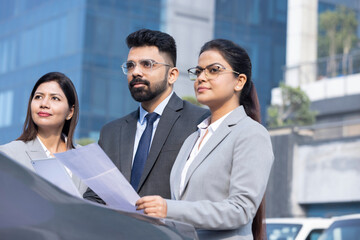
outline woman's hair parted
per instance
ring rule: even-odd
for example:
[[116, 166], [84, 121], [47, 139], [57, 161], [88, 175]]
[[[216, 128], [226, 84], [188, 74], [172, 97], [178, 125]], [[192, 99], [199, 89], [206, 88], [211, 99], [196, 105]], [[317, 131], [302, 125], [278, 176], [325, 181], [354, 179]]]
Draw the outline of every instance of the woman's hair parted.
[[76, 126], [78, 121], [79, 115], [79, 105], [77, 93], [75, 87], [72, 82], [65, 74], [58, 72], [49, 72], [41, 77], [35, 84], [33, 88], [28, 102], [27, 113], [23, 128], [23, 131], [21, 135], [17, 140], [21, 140], [25, 142], [33, 140], [36, 138], [38, 131], [38, 127], [34, 122], [31, 115], [31, 103], [34, 97], [35, 92], [40, 85], [47, 82], [57, 82], [64, 93], [66, 97], [68, 102], [69, 108], [74, 108], [74, 112], [72, 117], [69, 121], [65, 119], [65, 123], [63, 127], [62, 132], [67, 138], [67, 149], [74, 148], [73, 138]]
[[[216, 39], [208, 42], [203, 45], [200, 51], [200, 55], [204, 52], [210, 50], [214, 50], [219, 52], [229, 64], [233, 70], [241, 74], [246, 74], [247, 80], [241, 92], [240, 99], [240, 104], [243, 105], [247, 115], [259, 123], [261, 121], [260, 112], [260, 106], [255, 87], [252, 81], [252, 66], [250, 58], [244, 48], [241, 47], [233, 42], [229, 40], [223, 39]], [[235, 72], [234, 75], [239, 76]]]

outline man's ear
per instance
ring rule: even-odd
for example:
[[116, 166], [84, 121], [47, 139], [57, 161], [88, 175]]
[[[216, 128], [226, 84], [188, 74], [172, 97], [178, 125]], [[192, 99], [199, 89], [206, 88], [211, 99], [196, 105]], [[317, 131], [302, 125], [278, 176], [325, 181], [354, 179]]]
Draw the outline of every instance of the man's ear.
[[168, 72], [168, 83], [171, 85], [173, 85], [176, 81], [179, 75], [179, 71], [178, 68], [174, 67], [172, 68], [170, 68]]
[[234, 88], [235, 91], [238, 92], [242, 90], [247, 80], [247, 76], [244, 74], [239, 74], [239, 76], [237, 78], [237, 82]]

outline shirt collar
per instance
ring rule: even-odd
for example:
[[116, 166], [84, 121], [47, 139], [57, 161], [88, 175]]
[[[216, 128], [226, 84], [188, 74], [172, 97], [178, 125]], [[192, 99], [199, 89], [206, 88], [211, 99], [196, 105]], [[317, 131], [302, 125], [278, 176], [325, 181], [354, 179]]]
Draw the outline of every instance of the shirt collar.
[[[160, 116], [161, 116], [165, 108], [174, 92], [173, 91], [155, 108], [154, 112], [155, 112]], [[145, 116], [149, 113], [141, 106], [141, 102], [140, 104], [139, 111], [139, 120], [140, 124], [143, 124], [145, 120]]]
[[[42, 147], [44, 151], [48, 158], [52, 158], [51, 152], [49, 151], [41, 140], [37, 135], [36, 137], [40, 143], [40, 144]], [[66, 135], [62, 133], [62, 137], [63, 136], [65, 140], [65, 145], [67, 142], [67, 137], [65, 136]]]
[[203, 130], [209, 128], [207, 129], [211, 132], [215, 132], [220, 125], [224, 120], [233, 110], [223, 116], [219, 119], [209, 125], [211, 116], [210, 116], [201, 122], [198, 126], [199, 130]]

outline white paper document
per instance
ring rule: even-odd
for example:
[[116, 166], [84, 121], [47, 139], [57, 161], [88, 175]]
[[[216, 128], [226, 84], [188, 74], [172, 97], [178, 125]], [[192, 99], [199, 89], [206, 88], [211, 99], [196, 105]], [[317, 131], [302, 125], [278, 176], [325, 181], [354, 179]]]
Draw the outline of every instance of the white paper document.
[[36, 173], [61, 189], [77, 197], [82, 198], [82, 197], [72, 180], [70, 176], [66, 170], [64, 166], [58, 159], [54, 158], [48, 158], [46, 159], [32, 160], [31, 162], [34, 168]]
[[94, 143], [86, 146], [71, 150], [62, 153], [54, 154], [57, 159], [58, 159], [75, 174], [102, 199], [106, 202], [107, 206], [124, 211], [132, 212], [136, 212], [135, 202], [140, 198], [139, 196], [114, 164], [108, 157], [98, 144]]

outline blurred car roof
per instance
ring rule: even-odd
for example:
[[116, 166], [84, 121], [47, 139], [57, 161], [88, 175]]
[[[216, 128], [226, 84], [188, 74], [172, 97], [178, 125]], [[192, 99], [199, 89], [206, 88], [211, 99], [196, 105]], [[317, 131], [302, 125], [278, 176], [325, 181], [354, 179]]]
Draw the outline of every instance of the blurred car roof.
[[354, 219], [360, 219], [360, 214], [347, 214], [349, 215], [336, 216], [332, 217], [333, 221], [343, 220]]
[[299, 224], [313, 224], [311, 225], [322, 227], [322, 226], [327, 227], [332, 223], [332, 219], [330, 218], [311, 217], [307, 218], [268, 218], [266, 219], [266, 223], [280, 223]]
[[79, 198], [74, 197], [42, 178], [35, 173], [23, 167], [0, 152], [0, 201], [1, 205], [0, 218], [0, 233], [1, 239], [30, 239], [34, 240], [41, 239], [88, 239], [86, 240], [108, 239], [197, 239], [196, 231], [191, 225], [171, 220], [154, 218], [139, 214], [119, 211]]
[[358, 240], [360, 235], [360, 214], [348, 214], [350, 215], [345, 215], [332, 217], [333, 222], [320, 238], [322, 240]]
[[275, 236], [272, 239], [270, 235], [272, 233], [268, 232], [267, 232], [269, 239], [269, 240], [276, 239], [289, 239], [302, 240], [309, 239], [309, 235], [313, 233], [313, 231], [317, 231], [318, 233], [316, 234], [320, 235], [321, 232], [329, 227], [332, 222], [332, 219], [328, 218], [267, 218], [266, 221], [267, 226], [272, 225], [280, 225], [278, 230], [280, 231], [281, 227], [280, 226], [287, 227], [285, 226], [299, 225], [299, 228], [297, 228], [298, 232], [297, 231], [294, 237], [296, 238], [287, 238], [286, 236], [282, 236], [282, 234], [278, 233], [277, 237]]

